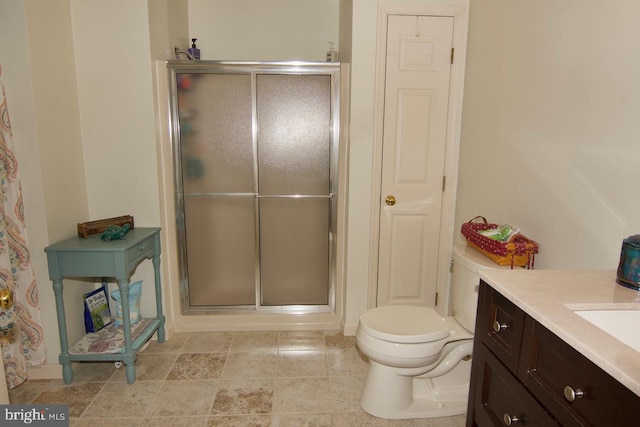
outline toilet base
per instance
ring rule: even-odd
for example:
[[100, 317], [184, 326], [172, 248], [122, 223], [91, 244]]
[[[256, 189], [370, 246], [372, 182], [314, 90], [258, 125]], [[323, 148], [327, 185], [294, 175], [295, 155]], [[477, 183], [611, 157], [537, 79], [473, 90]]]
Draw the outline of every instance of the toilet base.
[[470, 361], [461, 362], [452, 371], [441, 377], [430, 379], [425, 379], [399, 375], [396, 370], [370, 360], [370, 364], [360, 401], [361, 407], [368, 413], [379, 418], [392, 419], [432, 418], [458, 415], [466, 413], [469, 385], [469, 380], [471, 365]]

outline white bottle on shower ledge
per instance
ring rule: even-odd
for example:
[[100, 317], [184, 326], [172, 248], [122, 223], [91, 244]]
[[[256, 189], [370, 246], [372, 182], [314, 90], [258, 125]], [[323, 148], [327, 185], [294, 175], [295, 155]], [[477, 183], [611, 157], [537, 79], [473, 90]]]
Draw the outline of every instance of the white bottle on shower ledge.
[[331, 48], [327, 51], [326, 56], [326, 62], [337, 62], [338, 60], [338, 53], [334, 48], [334, 42], [330, 41], [332, 42], [328, 42]]

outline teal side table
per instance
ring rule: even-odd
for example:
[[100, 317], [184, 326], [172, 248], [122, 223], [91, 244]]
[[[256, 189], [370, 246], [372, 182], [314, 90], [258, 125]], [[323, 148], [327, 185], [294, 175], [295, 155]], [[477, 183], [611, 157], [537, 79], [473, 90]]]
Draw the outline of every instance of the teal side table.
[[[161, 285], [159, 268], [161, 249], [159, 228], [136, 228], [128, 232], [124, 240], [102, 241], [98, 234], [87, 238], [73, 237], [46, 247], [49, 275], [53, 283], [55, 298], [61, 350], [59, 360], [63, 368], [63, 379], [66, 384], [71, 384], [73, 377], [71, 361], [106, 361], [123, 362], [126, 367], [126, 376], [128, 383], [135, 383], [135, 357], [146, 341], [157, 331], [158, 342], [164, 342], [165, 336], [164, 326], [165, 320], [162, 309]], [[120, 353], [76, 353], [70, 354], [67, 333], [65, 311], [63, 297], [63, 277], [100, 277], [106, 286], [106, 278], [116, 278], [121, 297], [123, 316], [124, 347]], [[134, 346], [132, 342], [131, 332], [129, 300], [129, 279], [138, 264], [147, 259], [152, 259], [155, 277], [156, 315], [142, 333]]]

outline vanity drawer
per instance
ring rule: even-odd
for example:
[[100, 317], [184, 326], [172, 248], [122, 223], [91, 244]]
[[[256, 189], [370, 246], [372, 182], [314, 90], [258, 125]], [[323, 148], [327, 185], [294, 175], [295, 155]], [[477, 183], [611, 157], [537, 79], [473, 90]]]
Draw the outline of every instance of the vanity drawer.
[[517, 370], [525, 315], [523, 311], [485, 283], [482, 281], [480, 289], [478, 319], [482, 319], [476, 327], [476, 331], [479, 335], [481, 340], [495, 355], [501, 361], [515, 374]]
[[529, 394], [523, 386], [484, 345], [480, 345], [474, 363], [477, 363], [479, 380], [476, 384], [474, 408], [475, 418], [475, 424], [479, 427], [514, 425], [551, 427], [558, 425], [548, 412]]
[[133, 268], [140, 262], [144, 259], [152, 257], [154, 255], [155, 247], [154, 236], [150, 236], [126, 250], [126, 256], [125, 258], [129, 269]]
[[526, 318], [522, 350], [522, 361], [519, 368], [518, 376], [534, 396], [565, 426], [621, 426], [636, 423], [640, 420], [640, 398], [559, 338], [531, 318]]

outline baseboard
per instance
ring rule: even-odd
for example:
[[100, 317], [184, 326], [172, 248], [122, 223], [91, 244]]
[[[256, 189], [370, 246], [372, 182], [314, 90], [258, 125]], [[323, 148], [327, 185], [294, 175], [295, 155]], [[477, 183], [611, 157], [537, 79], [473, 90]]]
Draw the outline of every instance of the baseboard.
[[32, 367], [27, 367], [27, 378], [30, 380], [57, 379], [62, 379], [62, 366], [59, 364], [43, 364], [43, 365]]
[[255, 331], [313, 330], [334, 331], [340, 331], [340, 320], [335, 313], [317, 313], [301, 315], [282, 313], [257, 313], [253, 312], [249, 314], [240, 314], [230, 313], [222, 315], [192, 314], [178, 316], [175, 320], [175, 332], [222, 332]]
[[[165, 340], [169, 340], [176, 332], [175, 323], [171, 321], [170, 325], [165, 323], [164, 331], [165, 329]], [[155, 335], [151, 338], [154, 340], [157, 340], [157, 334], [153, 334]]]
[[345, 325], [343, 329], [343, 335], [346, 336], [354, 336], [356, 335], [357, 325], [358, 324], [354, 325]]

